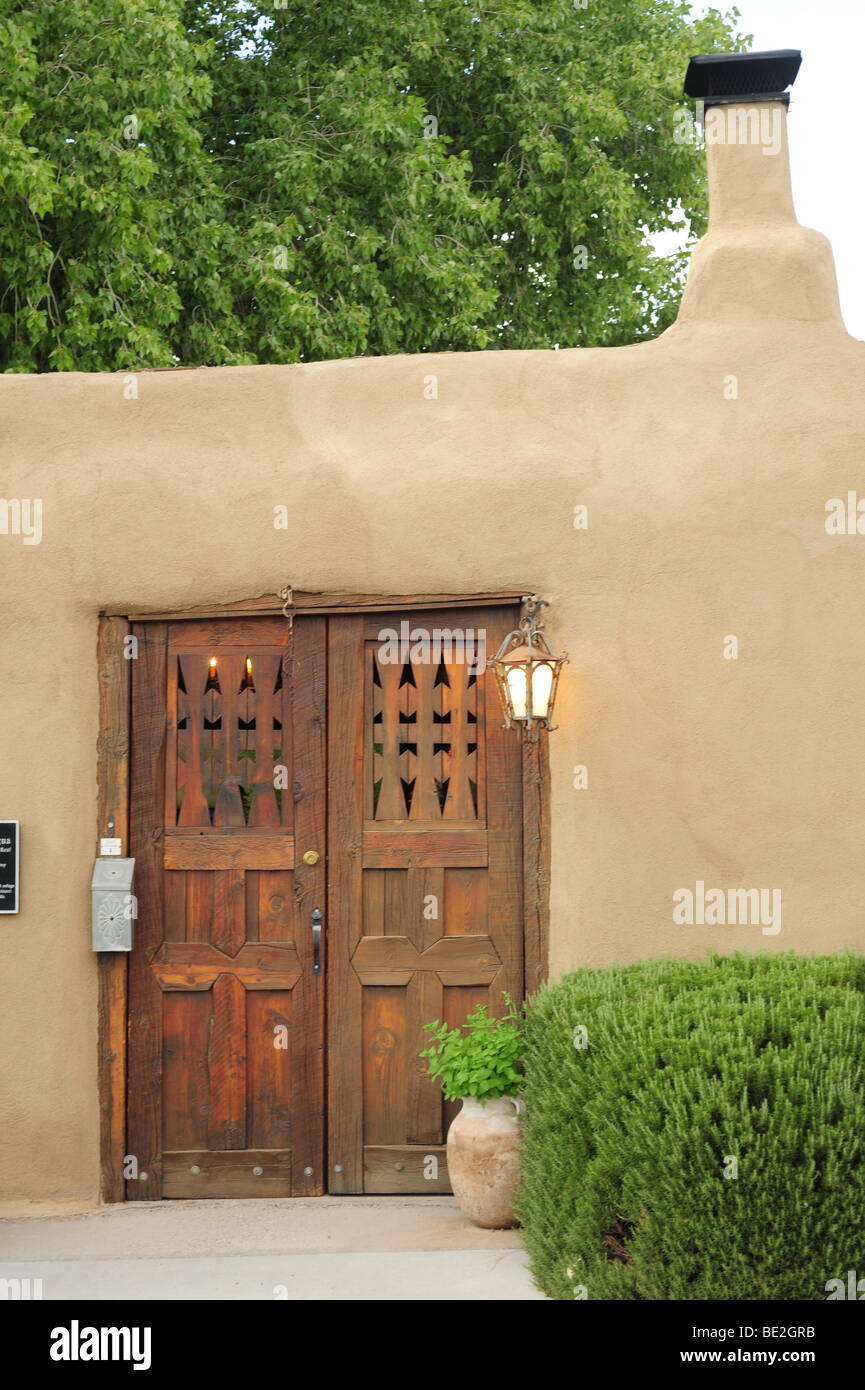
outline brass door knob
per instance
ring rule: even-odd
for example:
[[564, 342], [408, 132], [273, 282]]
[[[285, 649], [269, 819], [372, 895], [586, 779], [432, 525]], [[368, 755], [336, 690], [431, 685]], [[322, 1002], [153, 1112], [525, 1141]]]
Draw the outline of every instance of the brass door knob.
[[314, 850], [308, 850], [302, 856], [304, 864], [311, 866], [315, 865], [320, 861], [320, 856], [318, 852]]

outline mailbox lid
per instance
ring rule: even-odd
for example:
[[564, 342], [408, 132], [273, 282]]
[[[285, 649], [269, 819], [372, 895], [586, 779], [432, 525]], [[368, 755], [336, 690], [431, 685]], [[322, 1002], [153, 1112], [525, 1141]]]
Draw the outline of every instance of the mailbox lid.
[[127, 891], [132, 887], [135, 859], [129, 858], [108, 857], [110, 858], [96, 858], [90, 887], [95, 890], [104, 890]]

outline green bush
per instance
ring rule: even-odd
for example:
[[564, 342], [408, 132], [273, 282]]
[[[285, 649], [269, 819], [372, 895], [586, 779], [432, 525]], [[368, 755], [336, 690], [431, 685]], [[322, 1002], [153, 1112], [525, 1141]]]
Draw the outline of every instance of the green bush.
[[825, 1300], [827, 1280], [865, 1274], [865, 958], [739, 955], [696, 961], [654, 961], [600, 970], [582, 969], [541, 990], [528, 1004], [525, 1032], [523, 1188], [517, 1205], [536, 1282], [556, 1299], [699, 1300]]

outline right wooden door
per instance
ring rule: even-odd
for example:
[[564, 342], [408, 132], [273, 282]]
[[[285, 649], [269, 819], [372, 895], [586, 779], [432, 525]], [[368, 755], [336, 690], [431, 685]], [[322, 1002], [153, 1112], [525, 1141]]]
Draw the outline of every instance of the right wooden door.
[[458, 1026], [479, 1002], [502, 1013], [504, 991], [521, 1001], [524, 982], [522, 776], [520, 740], [505, 728], [493, 674], [484, 664], [519, 617], [511, 606], [330, 617], [328, 632], [328, 1190], [337, 1193], [449, 1193], [445, 1147], [447, 1127], [459, 1105], [443, 1103], [438, 1081], [430, 1079], [418, 1054], [430, 1041], [422, 1026], [435, 1018]]

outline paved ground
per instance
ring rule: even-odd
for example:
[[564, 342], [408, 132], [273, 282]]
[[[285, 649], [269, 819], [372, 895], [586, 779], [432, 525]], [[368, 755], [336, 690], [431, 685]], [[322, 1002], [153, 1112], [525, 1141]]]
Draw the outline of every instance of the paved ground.
[[120, 1299], [457, 1300], [539, 1300], [545, 1297], [532, 1284], [517, 1231], [484, 1231], [465, 1220], [452, 1197], [356, 1198], [128, 1203], [81, 1215], [33, 1217], [0, 1221], [0, 1279], [41, 1279], [43, 1299]]

